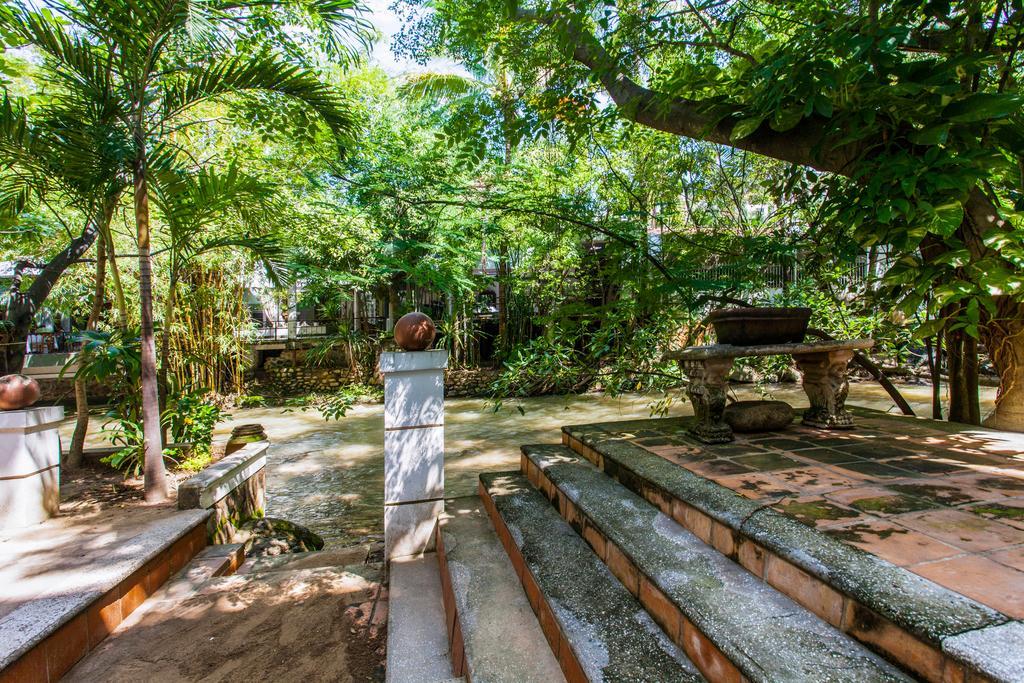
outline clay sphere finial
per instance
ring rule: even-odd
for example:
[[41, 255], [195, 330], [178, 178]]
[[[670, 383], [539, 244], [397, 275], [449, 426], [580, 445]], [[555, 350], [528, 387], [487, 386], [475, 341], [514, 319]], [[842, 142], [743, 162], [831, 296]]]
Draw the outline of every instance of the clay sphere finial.
[[40, 399], [41, 391], [38, 382], [34, 379], [18, 374], [13, 374], [0, 377], [0, 410], [15, 410], [29, 407]]
[[411, 312], [401, 317], [397, 322], [394, 328], [395, 341], [400, 348], [407, 351], [422, 351], [428, 349], [433, 343], [436, 336], [436, 326], [430, 317], [420, 312]]

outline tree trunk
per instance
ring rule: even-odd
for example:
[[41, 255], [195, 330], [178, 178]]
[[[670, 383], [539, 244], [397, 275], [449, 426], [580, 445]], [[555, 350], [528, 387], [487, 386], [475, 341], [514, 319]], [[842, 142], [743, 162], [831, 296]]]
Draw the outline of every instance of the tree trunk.
[[931, 336], [925, 340], [927, 357], [932, 385], [932, 415], [933, 419], [939, 420], [943, 419], [942, 405], [941, 400], [941, 367], [942, 351], [941, 334], [934, 337], [935, 343], [933, 345]]
[[506, 350], [510, 347], [508, 325], [508, 318], [509, 262], [509, 253], [508, 246], [504, 239], [499, 241], [499, 253], [497, 273], [498, 277], [498, 295], [497, 299], [498, 317], [498, 336], [496, 348], [499, 358], [504, 357]]
[[[158, 389], [159, 405], [161, 415], [166, 410], [169, 391], [169, 363], [171, 327], [173, 322], [177, 278], [172, 273], [170, 280], [164, 311], [163, 329], [161, 337], [159, 360]], [[167, 443], [167, 428], [161, 421], [161, 442]]]
[[10, 326], [9, 340], [4, 353], [5, 368], [7, 373], [17, 373], [21, 371], [24, 359], [26, 342], [32, 327], [33, 317], [45, 301], [53, 287], [69, 266], [73, 264], [91, 247], [97, 236], [97, 220], [89, 220], [80, 235], [72, 240], [67, 247], [42, 266], [39, 274], [35, 276], [27, 291], [21, 291], [22, 271], [34, 264], [26, 262], [18, 262], [9, 292], [4, 319]]
[[996, 318], [983, 328], [983, 339], [1000, 380], [995, 409], [986, 419], [984, 423], [988, 427], [1016, 431], [1024, 431], [1024, 304], [1005, 299], [999, 302]]
[[396, 273], [392, 278], [387, 289], [387, 307], [388, 309], [386, 323], [386, 331], [389, 332], [393, 331], [396, 321], [397, 323], [399, 306], [399, 292], [400, 276]]
[[962, 330], [955, 330], [946, 334], [946, 353], [949, 378], [950, 405], [949, 410], [949, 421], [977, 425], [981, 424], [978, 391], [977, 341]]
[[[89, 424], [89, 408], [86, 381], [81, 378], [75, 378], [74, 385], [76, 408], [76, 423], [68, 454], [64, 464], [67, 468], [74, 469], [81, 465], [86, 437]], [[101, 237], [97, 242], [97, 253], [93, 300], [86, 326], [86, 331], [96, 329], [103, 307], [105, 297], [106, 241]], [[107, 200], [99, 230], [102, 232], [109, 224], [117, 198], [112, 198]]]
[[127, 327], [128, 321], [128, 313], [126, 301], [120, 275], [120, 270], [117, 263], [115, 248], [109, 222], [103, 232], [103, 239], [105, 239], [109, 262], [113, 289], [115, 306], [118, 312], [118, 326], [123, 329]]
[[141, 343], [141, 372], [140, 383], [144, 440], [144, 466], [145, 498], [147, 502], [160, 502], [169, 497], [163, 460], [156, 359], [156, 350], [153, 315], [152, 260], [150, 249], [150, 220], [146, 171], [147, 158], [141, 125], [137, 124], [135, 132], [136, 156], [133, 169], [134, 183], [134, 202], [139, 260]]

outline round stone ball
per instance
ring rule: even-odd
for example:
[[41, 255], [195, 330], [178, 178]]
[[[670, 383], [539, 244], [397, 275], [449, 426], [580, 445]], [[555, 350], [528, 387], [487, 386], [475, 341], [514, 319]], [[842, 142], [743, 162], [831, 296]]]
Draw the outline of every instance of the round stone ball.
[[394, 335], [396, 343], [401, 349], [408, 351], [422, 351], [428, 349], [433, 343], [436, 336], [436, 326], [430, 317], [420, 312], [410, 312], [400, 318], [397, 322], [394, 329]]
[[724, 419], [735, 432], [747, 433], [779, 431], [784, 429], [792, 422], [794, 415], [793, 408], [787, 403], [780, 401], [758, 400], [740, 401], [727, 406], [724, 413]]
[[40, 399], [41, 391], [38, 382], [34, 379], [18, 374], [0, 377], [0, 410], [15, 410], [29, 407]]

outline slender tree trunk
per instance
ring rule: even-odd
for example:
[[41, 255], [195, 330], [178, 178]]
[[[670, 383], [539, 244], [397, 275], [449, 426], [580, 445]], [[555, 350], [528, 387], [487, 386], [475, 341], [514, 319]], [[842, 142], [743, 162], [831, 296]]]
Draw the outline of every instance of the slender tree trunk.
[[128, 311], [120, 274], [120, 270], [117, 263], [116, 254], [113, 238], [110, 228], [109, 222], [103, 232], [102, 238], [106, 240], [107, 255], [108, 255], [115, 306], [118, 312], [118, 326], [123, 329], [127, 327], [128, 319]]
[[153, 314], [152, 259], [150, 251], [150, 217], [148, 200], [147, 163], [145, 144], [141, 123], [137, 123], [135, 133], [136, 156], [133, 169], [134, 183], [134, 201], [139, 260], [141, 341], [141, 370], [140, 387], [142, 399], [142, 415], [144, 439], [144, 466], [145, 498], [147, 502], [159, 502], [168, 498], [168, 492], [164, 466], [156, 360], [156, 350]]
[[879, 254], [878, 245], [872, 245], [869, 250], [867, 265], [867, 270], [865, 277], [866, 287], [868, 291], [875, 291], [877, 287], [877, 276], [878, 258]]
[[[164, 311], [163, 330], [161, 336], [158, 378], [159, 405], [161, 414], [166, 410], [169, 391], [169, 363], [171, 330], [174, 317], [177, 278], [171, 273], [167, 297], [165, 304]], [[161, 421], [161, 442], [167, 443], [167, 428]]]
[[941, 335], [934, 336], [934, 346], [930, 337], [925, 340], [927, 355], [932, 386], [932, 415], [933, 419], [939, 420], [943, 419], [941, 397], [941, 379], [942, 339]]
[[949, 420], [966, 424], [980, 424], [980, 408], [978, 396], [978, 377], [977, 342], [961, 329], [946, 333], [946, 352], [949, 377], [948, 381], [950, 396]]
[[399, 302], [399, 275], [395, 274], [392, 278], [388, 286], [387, 293], [387, 305], [388, 309], [386, 327], [386, 331], [391, 332], [398, 318]]
[[499, 357], [503, 357], [510, 344], [508, 325], [509, 274], [509, 250], [505, 240], [500, 240], [499, 245], [498, 274], [498, 295], [497, 299], [498, 317], [498, 336], [496, 348]]
[[[97, 241], [97, 251], [93, 301], [85, 328], [90, 331], [96, 329], [103, 307], [105, 296], [106, 256], [106, 242], [102, 237], [103, 231], [108, 227], [117, 201], [117, 196], [106, 200], [99, 228], [101, 237]], [[76, 405], [76, 423], [68, 454], [64, 464], [67, 468], [74, 469], [81, 465], [89, 422], [89, 408], [86, 380], [77, 377], [74, 382], [74, 389]]]

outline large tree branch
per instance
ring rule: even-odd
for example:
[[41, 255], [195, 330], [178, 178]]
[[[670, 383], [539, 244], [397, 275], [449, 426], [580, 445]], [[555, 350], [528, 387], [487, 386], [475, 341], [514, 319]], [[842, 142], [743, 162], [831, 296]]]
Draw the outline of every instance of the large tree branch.
[[523, 21], [533, 21], [562, 30], [570, 43], [572, 59], [591, 70], [627, 119], [654, 129], [699, 140], [727, 145], [784, 161], [809, 166], [818, 170], [848, 175], [852, 164], [859, 156], [864, 147], [853, 145], [834, 147], [827, 143], [832, 130], [828, 120], [816, 115], [804, 119], [796, 126], [784, 132], [774, 131], [766, 122], [748, 136], [733, 140], [732, 132], [739, 119], [733, 116], [722, 117], [712, 113], [713, 105], [656, 91], [643, 86], [630, 77], [594, 35], [582, 28], [571, 18], [561, 14], [539, 14], [530, 10], [519, 10], [518, 17]]
[[91, 247], [97, 236], [97, 226], [95, 220], [90, 220], [80, 235], [75, 238], [60, 252], [42, 266], [41, 271], [35, 278], [24, 295], [31, 304], [33, 314], [47, 297], [57, 281], [67, 268], [73, 264]]

